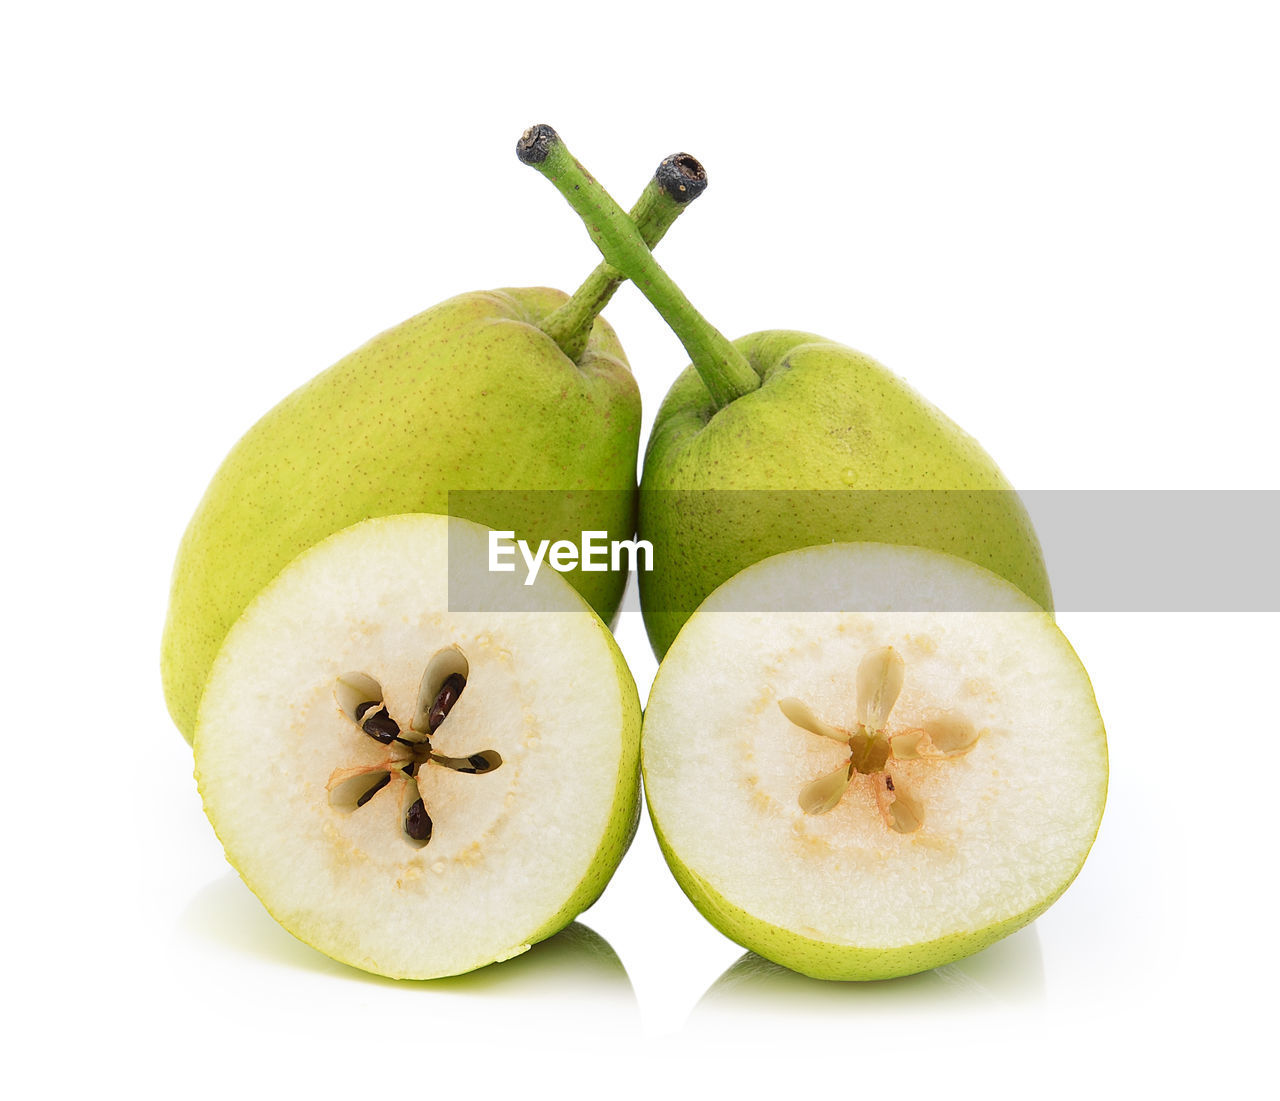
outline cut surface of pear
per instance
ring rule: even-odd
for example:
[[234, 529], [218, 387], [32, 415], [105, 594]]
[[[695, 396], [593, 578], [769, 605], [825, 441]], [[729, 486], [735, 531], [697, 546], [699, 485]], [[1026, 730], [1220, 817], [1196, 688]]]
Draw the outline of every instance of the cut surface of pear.
[[[574, 363], [538, 325], [569, 297], [546, 287], [460, 294], [382, 333], [283, 399], [242, 437], [217, 470], [184, 535], [176, 558], [162, 646], [162, 670], [167, 704], [178, 728], [190, 739], [204, 682], [228, 629], [262, 587], [299, 553], [335, 531], [375, 515], [451, 511], [450, 491], [468, 491], [467, 518], [535, 540], [578, 539], [584, 530], [606, 530], [611, 538], [628, 538], [633, 531], [640, 408], [639, 392], [612, 328], [597, 317], [584, 353]], [[618, 571], [576, 572], [570, 576], [599, 614], [609, 620], [620, 602], [626, 577]]]
[[669, 867], [698, 909], [727, 936], [772, 961], [819, 979], [881, 979], [927, 970], [973, 953], [1031, 921], [1066, 889], [1084, 862], [1101, 821], [1108, 775], [1105, 733], [1088, 676], [1052, 617], [1008, 582], [963, 559], [921, 548], [862, 543], [798, 549], [765, 559], [726, 582], [691, 616], [660, 665], [645, 712], [641, 763], [650, 813]]
[[567, 925], [600, 894], [628, 845], [637, 819], [640, 710], [634, 684], [610, 631], [563, 578], [547, 570], [528, 588], [507, 573], [486, 576], [488, 611], [451, 611], [449, 555], [484, 556], [488, 530], [460, 519], [418, 514], [367, 520], [331, 536], [299, 556], [259, 594], [227, 635], [202, 701], [194, 741], [197, 779], [206, 810], [230, 862], [276, 920], [295, 936], [335, 959], [390, 978], [428, 978], [462, 973], [518, 954]]

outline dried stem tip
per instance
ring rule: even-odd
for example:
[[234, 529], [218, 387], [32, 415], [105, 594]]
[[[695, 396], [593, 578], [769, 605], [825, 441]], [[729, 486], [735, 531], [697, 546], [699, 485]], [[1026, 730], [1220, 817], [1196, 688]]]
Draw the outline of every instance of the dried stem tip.
[[526, 130], [517, 144], [517, 155], [521, 162], [527, 165], [536, 165], [545, 161], [552, 148], [560, 139], [555, 130], [547, 124], [538, 124]]
[[707, 174], [701, 163], [692, 155], [685, 153], [678, 153], [664, 159], [660, 164], [655, 174], [655, 179], [669, 198], [678, 203], [685, 204], [697, 198], [707, 187]]

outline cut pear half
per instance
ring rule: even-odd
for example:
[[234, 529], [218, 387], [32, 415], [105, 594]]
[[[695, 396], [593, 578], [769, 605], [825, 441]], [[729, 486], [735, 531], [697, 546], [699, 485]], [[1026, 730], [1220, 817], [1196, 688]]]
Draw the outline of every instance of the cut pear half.
[[487, 529], [466, 521], [422, 514], [371, 519], [339, 532], [297, 557], [252, 603], [227, 636], [204, 692], [194, 742], [197, 779], [206, 810], [230, 862], [280, 925], [327, 956], [396, 979], [454, 975], [516, 955], [565, 926], [600, 895], [635, 832], [638, 797], [639, 701], [629, 671], [607, 627], [559, 574], [544, 570], [530, 587], [512, 574], [484, 575], [483, 611], [450, 610], [450, 553], [477, 562], [487, 555]]
[[881, 979], [927, 970], [974, 953], [1031, 921], [1067, 889], [1090, 851], [1103, 812], [1108, 772], [1105, 733], [1089, 679], [1074, 651], [1050, 616], [1008, 582], [965, 560], [921, 548], [861, 543], [803, 548], [764, 560], [723, 583], [690, 618], [660, 665], [644, 715], [642, 768], [650, 814], [668, 865], [697, 908], [727, 936], [770, 960], [810, 976], [832, 979]]

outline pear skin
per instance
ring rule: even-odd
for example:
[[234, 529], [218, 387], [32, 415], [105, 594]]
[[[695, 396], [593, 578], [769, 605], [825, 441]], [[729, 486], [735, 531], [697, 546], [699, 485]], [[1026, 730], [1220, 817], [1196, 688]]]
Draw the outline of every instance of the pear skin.
[[[585, 351], [574, 363], [537, 324], [569, 298], [548, 287], [468, 293], [452, 298], [381, 334], [285, 398], [245, 434], [222, 463], [188, 526], [177, 555], [162, 646], [162, 676], [169, 710], [189, 741], [209, 669], [229, 629], [258, 592], [302, 551], [342, 528], [371, 517], [416, 512], [449, 513], [449, 491], [476, 490], [466, 518], [530, 539], [579, 538], [583, 530], [607, 530], [610, 539], [628, 538], [634, 530], [636, 470], [640, 424], [640, 395], [612, 327], [597, 317]], [[607, 623], [621, 600], [625, 577], [615, 572], [576, 572], [566, 576]], [[565, 490], [569, 496], [495, 492]]]
[[658, 413], [646, 452], [641, 488], [640, 534], [655, 545], [654, 570], [639, 576], [646, 629], [656, 654], [661, 658], [690, 614], [715, 588], [747, 566], [782, 551], [823, 543], [865, 541], [927, 547], [965, 558], [1007, 579], [1048, 611], [1053, 604], [1039, 542], [1023, 504], [992, 459], [974, 439], [874, 359], [813, 334], [789, 331], [753, 333], [733, 343], [762, 380], [759, 387], [718, 409], [696, 369], [688, 366], [671, 388]]

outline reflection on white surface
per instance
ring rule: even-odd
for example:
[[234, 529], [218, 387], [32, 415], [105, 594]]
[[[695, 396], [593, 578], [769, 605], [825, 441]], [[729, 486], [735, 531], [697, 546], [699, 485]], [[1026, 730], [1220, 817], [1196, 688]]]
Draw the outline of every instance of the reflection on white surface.
[[386, 987], [425, 988], [442, 991], [520, 996], [538, 993], [586, 994], [635, 1005], [635, 995], [627, 972], [610, 944], [592, 929], [577, 921], [514, 959], [459, 976], [423, 981], [386, 979], [335, 961], [300, 941], [275, 922], [238, 877], [229, 871], [197, 892], [180, 918], [179, 931], [191, 939], [278, 967], [293, 968]]
[[721, 1014], [770, 1010], [794, 1014], [818, 1009], [825, 1016], [845, 1011], [851, 1015], [963, 1005], [995, 1007], [1038, 1004], [1044, 1001], [1045, 981], [1039, 937], [1033, 924], [968, 958], [926, 972], [895, 979], [867, 982], [820, 981], [791, 971], [748, 951], [718, 978], [695, 1007], [689, 1023]]

